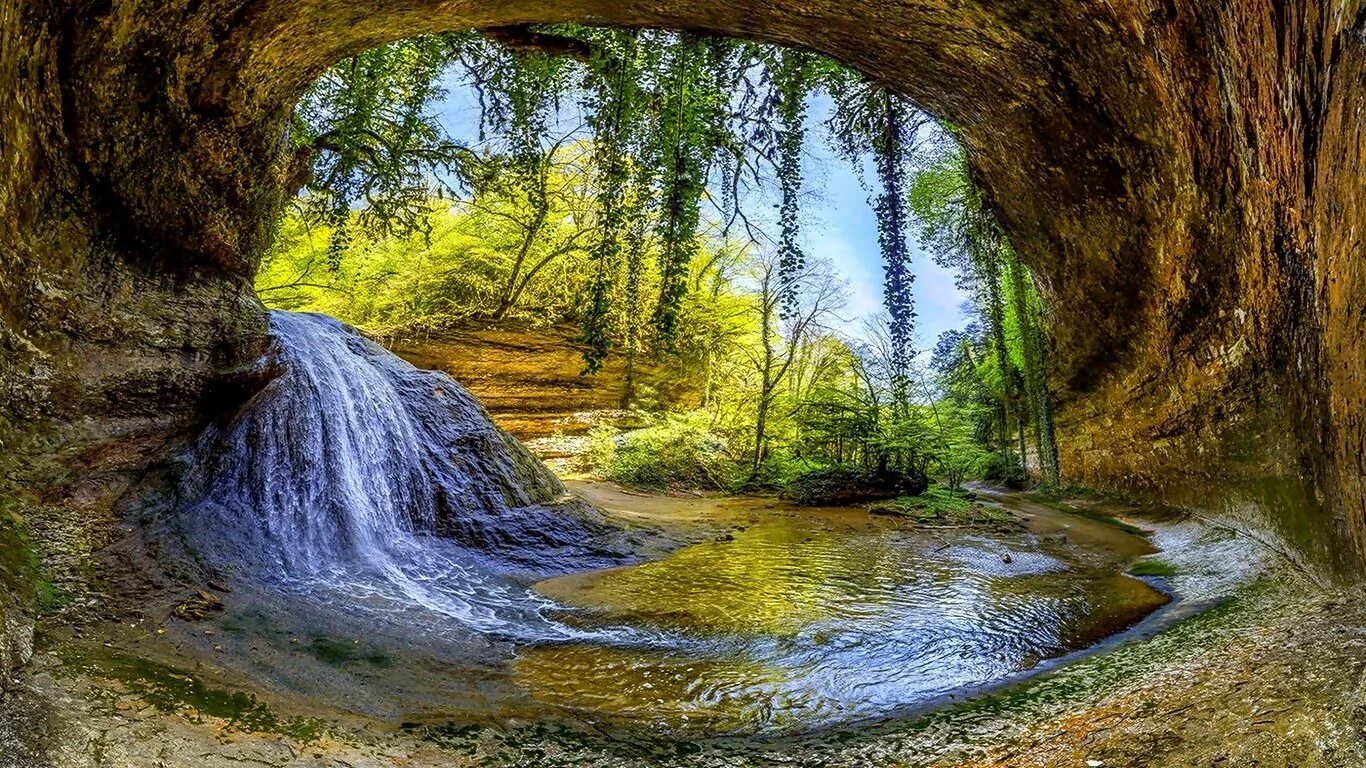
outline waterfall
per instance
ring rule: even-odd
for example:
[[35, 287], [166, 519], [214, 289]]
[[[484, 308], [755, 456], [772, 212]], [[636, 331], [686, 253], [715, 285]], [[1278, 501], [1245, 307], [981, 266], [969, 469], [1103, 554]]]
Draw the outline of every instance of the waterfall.
[[496, 427], [476, 399], [445, 374], [418, 370], [348, 326], [322, 315], [273, 312], [269, 321], [275, 348], [268, 363], [278, 374], [230, 420], [209, 429], [199, 443], [195, 466], [181, 492], [189, 500], [179, 517], [187, 542], [216, 569], [280, 589], [343, 597], [357, 605], [392, 610], [420, 606], [478, 631], [541, 639], [563, 637], [569, 630], [540, 616], [547, 603], [525, 590], [525, 580], [542, 575], [618, 564], [626, 558], [624, 549], [609, 546], [620, 535], [595, 508], [567, 496], [561, 482], [520, 444]]

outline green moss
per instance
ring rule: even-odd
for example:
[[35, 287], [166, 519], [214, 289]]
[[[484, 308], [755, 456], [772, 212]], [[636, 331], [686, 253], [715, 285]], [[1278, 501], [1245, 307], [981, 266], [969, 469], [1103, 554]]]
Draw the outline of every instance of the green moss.
[[[1067, 514], [1075, 515], [1113, 526], [1128, 533], [1139, 535], [1145, 535], [1149, 531], [1125, 522], [1109, 514], [1085, 507], [1073, 505], [1039, 492], [1032, 492], [1025, 495], [1030, 501], [1048, 507]], [[1074, 496], [1077, 494], [1068, 494]]]
[[1087, 656], [1053, 674], [1037, 677], [935, 712], [908, 725], [907, 731], [923, 731], [955, 722], [962, 723], [1001, 718], [1019, 722], [1038, 721], [1101, 699], [1125, 686], [1152, 676], [1175, 660], [1191, 656], [1246, 631], [1249, 622], [1257, 623], [1293, 603], [1283, 582], [1270, 577], [1246, 585], [1218, 606], [1166, 629], [1154, 637], [1125, 645], [1105, 653]]
[[17, 504], [11, 499], [0, 499], [0, 590], [19, 599], [22, 604], [36, 606], [38, 610], [48, 610], [61, 606], [64, 601], [51, 581], [43, 575], [36, 552], [28, 535], [22, 518], [16, 508]]
[[166, 665], [108, 648], [67, 645], [57, 649], [60, 660], [69, 668], [94, 677], [115, 680], [161, 712], [178, 714], [197, 721], [209, 716], [228, 721], [230, 727], [249, 732], [273, 732], [305, 742], [319, 739], [325, 724], [314, 718], [280, 718], [252, 694], [208, 686], [196, 677]]
[[353, 662], [365, 662], [378, 667], [386, 668], [392, 666], [393, 662], [392, 658], [386, 654], [361, 647], [358, 640], [352, 640], [323, 636], [315, 636], [309, 648], [314, 656], [325, 663], [338, 666]]
[[1135, 563], [1128, 571], [1131, 575], [1139, 576], [1166, 577], [1174, 576], [1178, 572], [1178, 568], [1174, 565], [1158, 558], [1146, 558]]
[[926, 527], [943, 526], [979, 526], [987, 528], [1012, 528], [1020, 525], [1019, 520], [1000, 507], [975, 503], [975, 494], [959, 489], [951, 489], [941, 486], [932, 486], [920, 495], [899, 498], [889, 501], [875, 503], [869, 507], [872, 513], [907, 517]]

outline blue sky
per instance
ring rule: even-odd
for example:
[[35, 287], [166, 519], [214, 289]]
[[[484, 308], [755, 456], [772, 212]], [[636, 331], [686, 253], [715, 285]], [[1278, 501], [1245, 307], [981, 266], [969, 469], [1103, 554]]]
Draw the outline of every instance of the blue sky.
[[[811, 105], [805, 165], [805, 197], [801, 205], [804, 244], [809, 254], [828, 259], [850, 287], [850, 301], [840, 325], [843, 332], [858, 336], [864, 319], [882, 310], [883, 270], [874, 213], [854, 168], [847, 161], [834, 155], [825, 140], [823, 123], [830, 107], [828, 99], [819, 96]], [[941, 332], [965, 325], [961, 307], [967, 296], [956, 287], [953, 273], [934, 264], [930, 256], [914, 241], [915, 302], [918, 315], [916, 334], [920, 350], [930, 350]], [[451, 78], [446, 81], [447, 95], [440, 108], [441, 120], [454, 140], [470, 144], [476, 143], [479, 111], [472, 89]], [[759, 203], [750, 206], [756, 220], [774, 219], [771, 205]], [[580, 121], [573, 107], [567, 107], [560, 120], [567, 131]]]

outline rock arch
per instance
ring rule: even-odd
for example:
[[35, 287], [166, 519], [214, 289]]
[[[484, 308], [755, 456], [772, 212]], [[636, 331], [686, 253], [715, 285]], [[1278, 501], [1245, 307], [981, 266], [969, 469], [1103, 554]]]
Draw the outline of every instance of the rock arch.
[[[1055, 320], [1065, 474], [1079, 482], [1162, 487], [1164, 478], [1283, 476], [1305, 484], [1329, 510], [1312, 525], [1333, 542], [1360, 542], [1366, 521], [1366, 266], [1359, 255], [1363, 224], [1361, 108], [1366, 78], [1366, 15], [1361, 1], [1165, 0], [485, 0], [0, 0], [0, 393], [0, 439], [14, 446], [32, 439], [39, 422], [67, 429], [84, 417], [161, 420], [201, 413], [215, 383], [257, 348], [262, 322], [248, 283], [292, 170], [280, 151], [284, 120], [303, 87], [327, 65], [372, 45], [439, 29], [563, 21], [679, 28], [746, 36], [819, 50], [892, 85], [959, 128], [975, 173], [1027, 262], [1042, 276]], [[1356, 546], [1331, 544], [1332, 557], [1350, 557]]]

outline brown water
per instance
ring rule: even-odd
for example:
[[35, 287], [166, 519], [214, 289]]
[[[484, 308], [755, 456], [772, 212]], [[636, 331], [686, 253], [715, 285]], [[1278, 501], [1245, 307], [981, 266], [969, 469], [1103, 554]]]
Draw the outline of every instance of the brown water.
[[541, 703], [588, 718], [630, 722], [670, 733], [786, 732], [901, 714], [997, 683], [1130, 626], [1170, 599], [1145, 582], [1122, 574], [1135, 557], [1154, 551], [1146, 539], [1113, 526], [1015, 499], [1010, 503], [1025, 516], [1029, 530], [1016, 534], [922, 530], [857, 509], [798, 509], [769, 500], [641, 498], [603, 485], [580, 485], [576, 490], [610, 511], [660, 520], [693, 517], [725, 530], [717, 539], [686, 547], [656, 562], [554, 578], [536, 585], [537, 592], [565, 606], [560, 619], [585, 628], [625, 626], [656, 631], [663, 641], [638, 645], [584, 643], [544, 644], [520, 649], [514, 665], [514, 681]]

